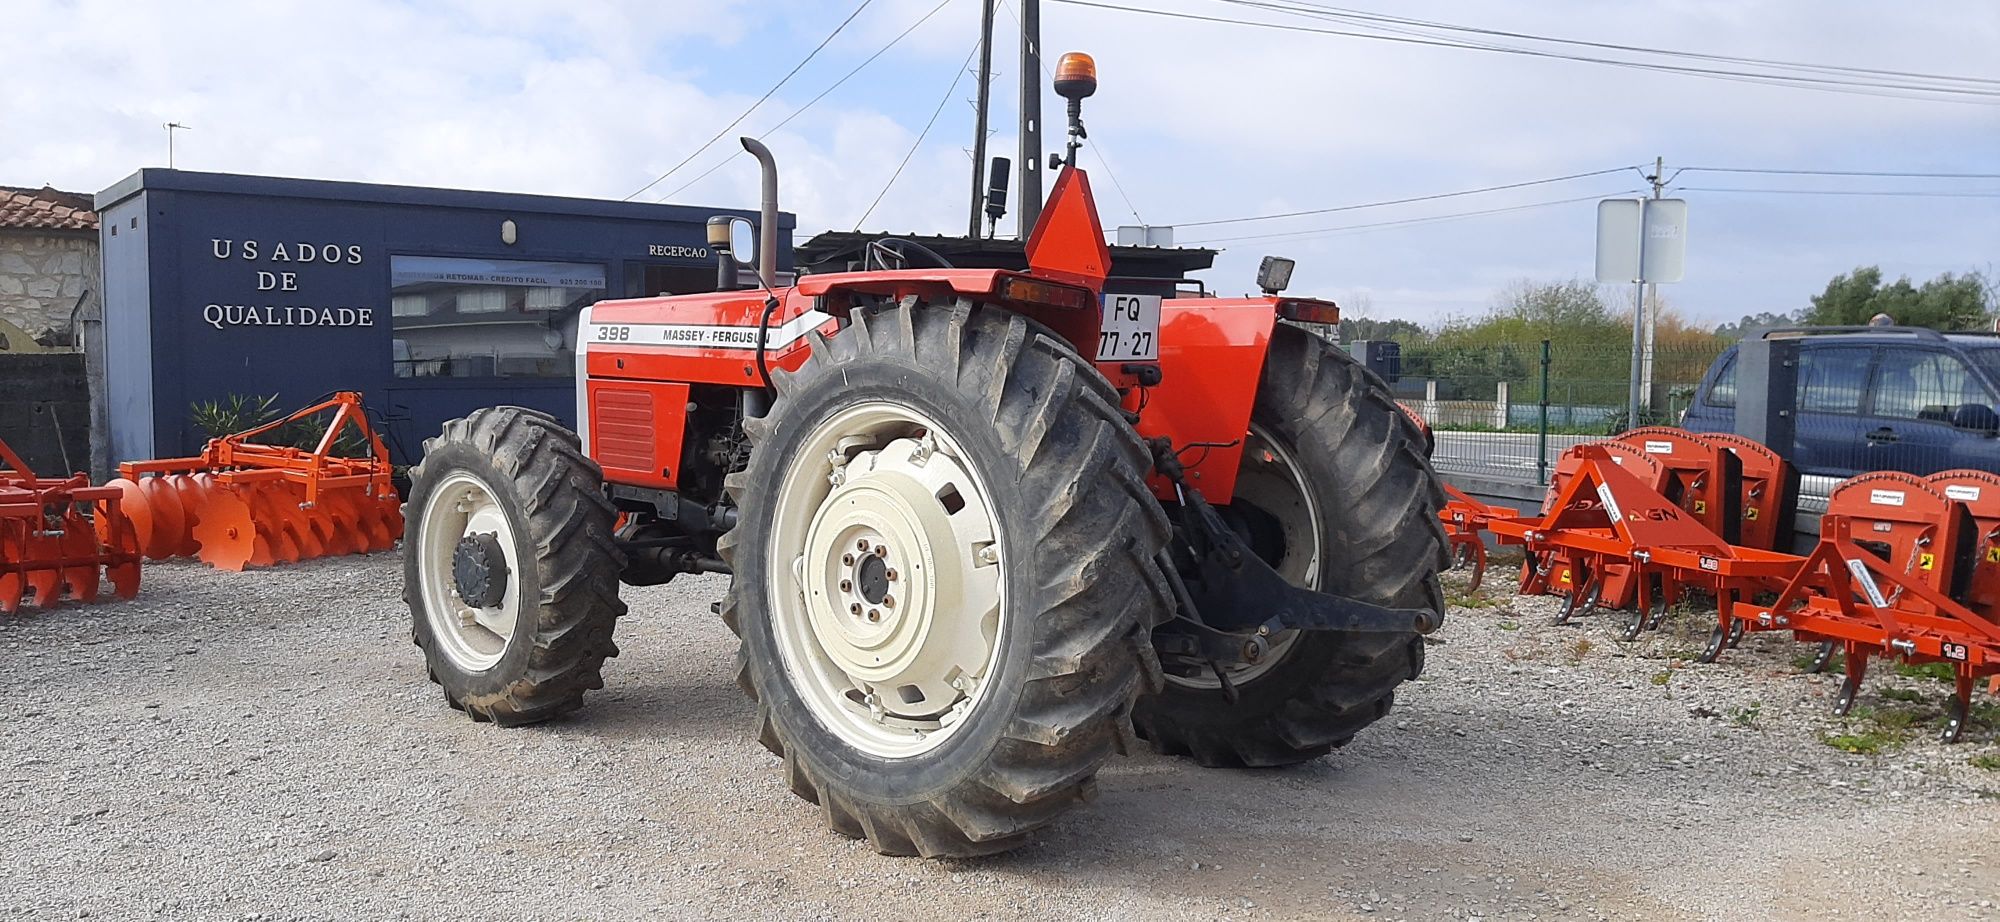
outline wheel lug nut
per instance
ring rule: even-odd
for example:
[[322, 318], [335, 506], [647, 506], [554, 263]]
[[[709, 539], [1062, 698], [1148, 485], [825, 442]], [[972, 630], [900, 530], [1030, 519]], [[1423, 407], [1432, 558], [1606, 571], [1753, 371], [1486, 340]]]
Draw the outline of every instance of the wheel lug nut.
[[858, 602], [850, 604], [850, 613], [854, 615], [861, 615], [862, 607]]
[[874, 546], [873, 553], [878, 557], [886, 558], [888, 551], [887, 547], [884, 545], [878, 544]]
[[869, 543], [865, 538], [857, 541], [857, 550], [866, 553], [869, 549]]
[[842, 558], [842, 564], [845, 566], [853, 566], [855, 562], [855, 557], [851, 554], [844, 554]]
[[879, 622], [881, 619], [881, 615], [879, 610], [870, 608], [868, 612], [868, 620], [871, 622]]
[[898, 579], [898, 571], [893, 568], [888, 568], [886, 571], [885, 576], [887, 580], [894, 581]]
[[895, 597], [892, 595], [885, 595], [882, 601], [883, 608], [893, 608], [895, 604]]
[[843, 579], [839, 583], [839, 589], [843, 592], [848, 592], [852, 590], [852, 585], [851, 580]]

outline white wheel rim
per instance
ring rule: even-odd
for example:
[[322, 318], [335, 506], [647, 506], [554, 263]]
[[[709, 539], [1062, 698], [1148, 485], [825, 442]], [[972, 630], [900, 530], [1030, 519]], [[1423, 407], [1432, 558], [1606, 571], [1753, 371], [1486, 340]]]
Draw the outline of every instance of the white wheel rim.
[[983, 700], [1002, 645], [1005, 550], [990, 493], [957, 443], [934, 420], [904, 405], [875, 401], [844, 408], [814, 428], [783, 470], [768, 553], [772, 575], [766, 590], [776, 639], [786, 673], [818, 721], [853, 747], [884, 758], [905, 758], [931, 750], [960, 729]]
[[[433, 489], [422, 511], [417, 552], [425, 613], [438, 650], [457, 667], [470, 673], [488, 670], [504, 656], [513, 636], [519, 614], [519, 593], [512, 588], [520, 573], [513, 535], [505, 511], [488, 485], [471, 473], [456, 470]], [[482, 608], [471, 605], [460, 597], [453, 575], [454, 552], [463, 537], [493, 534], [507, 566], [509, 587], [498, 606]]]
[[[1322, 546], [1321, 515], [1305, 474], [1295, 456], [1261, 426], [1253, 423], [1247, 436], [1232, 502], [1247, 502], [1275, 517], [1283, 530], [1285, 553], [1272, 565], [1289, 584], [1316, 590], [1320, 581]], [[1240, 685], [1257, 679], [1284, 660], [1298, 640], [1300, 632], [1288, 629], [1268, 638], [1266, 654], [1257, 662], [1223, 667], [1232, 684]], [[1190, 676], [1167, 674], [1169, 683], [1203, 689], [1221, 689], [1221, 683], [1211, 670], [1203, 669]]]

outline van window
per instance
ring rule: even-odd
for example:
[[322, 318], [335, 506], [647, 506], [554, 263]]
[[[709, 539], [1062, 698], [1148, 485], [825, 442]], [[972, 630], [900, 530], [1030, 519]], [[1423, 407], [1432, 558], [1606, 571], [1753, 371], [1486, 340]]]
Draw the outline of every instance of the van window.
[[1736, 354], [1732, 353], [1724, 357], [1722, 366], [1710, 387], [1706, 400], [1709, 406], [1732, 408], [1736, 406], [1737, 391], [1736, 376]]
[[1866, 381], [1872, 348], [1865, 346], [1827, 346], [1802, 349], [1798, 377], [1797, 404], [1802, 411], [1844, 414], [1858, 414]]
[[1887, 350], [1878, 366], [1871, 390], [1875, 415], [1897, 418], [1949, 421], [1952, 409], [1962, 404], [1993, 405], [1992, 397], [1963, 361], [1950, 354], [1925, 350], [1891, 348]]

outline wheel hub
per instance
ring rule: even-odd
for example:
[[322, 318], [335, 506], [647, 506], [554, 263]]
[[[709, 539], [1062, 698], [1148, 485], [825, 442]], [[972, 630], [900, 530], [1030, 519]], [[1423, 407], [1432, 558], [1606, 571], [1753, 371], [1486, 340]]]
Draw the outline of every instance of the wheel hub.
[[452, 571], [455, 588], [461, 600], [476, 608], [491, 608], [499, 606], [506, 596], [510, 574], [503, 551], [495, 533], [465, 535], [455, 546], [452, 559]]

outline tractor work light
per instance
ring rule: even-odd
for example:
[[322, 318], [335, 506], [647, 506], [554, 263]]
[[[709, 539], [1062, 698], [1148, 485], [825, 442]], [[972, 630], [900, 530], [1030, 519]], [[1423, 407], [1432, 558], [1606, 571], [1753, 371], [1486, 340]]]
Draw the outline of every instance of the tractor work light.
[[1095, 298], [1089, 290], [1025, 277], [1012, 277], [1004, 281], [1000, 289], [1000, 295], [1003, 299], [1022, 303], [1041, 304], [1069, 309], [1081, 310], [1093, 308]]
[[1292, 259], [1267, 255], [1261, 262], [1257, 274], [1258, 288], [1266, 294], [1275, 296], [1288, 288], [1296, 263]]
[[1054, 85], [1056, 92], [1064, 98], [1074, 101], [1092, 96], [1097, 91], [1098, 83], [1094, 59], [1090, 55], [1079, 52], [1071, 52], [1063, 55], [1059, 60], [1056, 70]]

